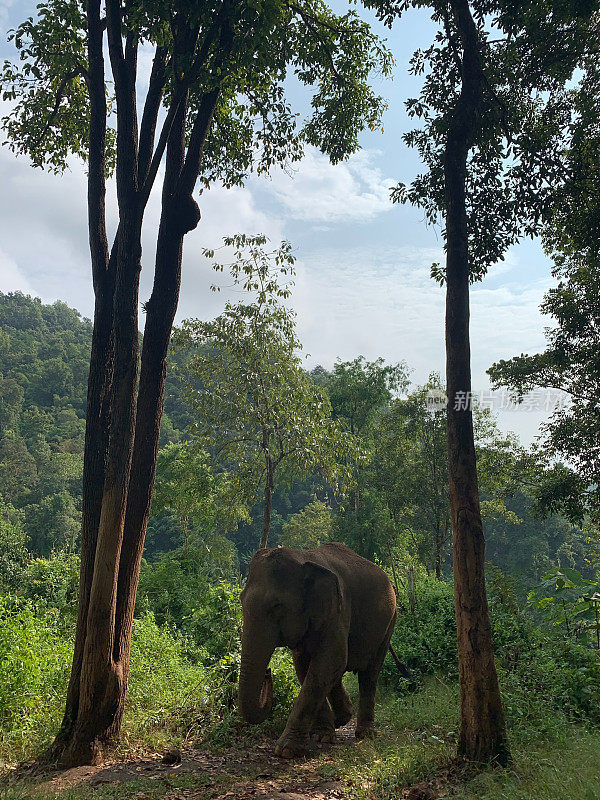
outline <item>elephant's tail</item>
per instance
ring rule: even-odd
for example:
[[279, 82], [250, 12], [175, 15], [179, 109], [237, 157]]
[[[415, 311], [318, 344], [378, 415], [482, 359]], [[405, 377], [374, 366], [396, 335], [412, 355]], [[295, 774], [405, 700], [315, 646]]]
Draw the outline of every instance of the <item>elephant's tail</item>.
[[403, 678], [407, 680], [411, 685], [412, 687], [416, 687], [416, 683], [411, 672], [408, 667], [404, 662], [401, 662], [392, 646], [391, 641], [388, 646], [390, 652], [398, 670]]

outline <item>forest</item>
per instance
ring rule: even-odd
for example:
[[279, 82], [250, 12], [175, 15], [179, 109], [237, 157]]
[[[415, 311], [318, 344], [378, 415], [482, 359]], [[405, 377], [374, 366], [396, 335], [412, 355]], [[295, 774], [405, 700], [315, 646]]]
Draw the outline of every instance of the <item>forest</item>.
[[[10, 157], [60, 179], [77, 164], [84, 164], [93, 320], [61, 300], [46, 303], [26, 290], [0, 292], [0, 796], [26, 798], [255, 798], [587, 800], [600, 797], [600, 721], [599, 318], [600, 10], [596, 1], [364, 0], [343, 10], [320, 1], [172, 0], [47, 0], [7, 35], [12, 54], [0, 68], [4, 146]], [[393, 360], [377, 352], [309, 363], [299, 331], [296, 248], [261, 233], [232, 231], [201, 252], [209, 274], [204, 293], [225, 294], [215, 316], [178, 317], [186, 237], [203, 226], [201, 210], [214, 187], [237, 193], [258, 176], [301, 169], [313, 151], [339, 168], [382, 128], [391, 103], [402, 104], [414, 129], [403, 132], [402, 146], [416, 152], [423, 172], [386, 190], [393, 214], [410, 205], [441, 233], [445, 261], [431, 264], [431, 280], [445, 297], [445, 374], [431, 369], [425, 382], [414, 381], [415, 342], [398, 340]], [[526, 237], [538, 242], [552, 271], [540, 308], [548, 323], [543, 350], [487, 360], [488, 381], [524, 408], [536, 392], [562, 401], [549, 410], [532, 444], [522, 442], [472, 389], [471, 290]], [[386, 82], [397, 70], [397, 56], [380, 32], [401, 29], [410, 11], [425, 15], [434, 32], [430, 45], [414, 51], [407, 70], [419, 83], [419, 97], [388, 100]], [[148, 208], [158, 209], [157, 225], [148, 234]]]
[[[388, 655], [380, 684], [384, 733], [366, 753], [346, 754], [335, 776], [337, 786], [356, 785], [357, 796], [389, 796], [425, 776], [453, 750], [457, 668], [452, 583], [452, 558], [443, 407], [428, 408], [428, 393], [443, 385], [436, 374], [423, 386], [412, 386], [406, 361], [391, 365], [361, 358], [336, 364], [331, 372], [319, 366], [301, 376], [327, 400], [327, 413], [353, 441], [352, 479], [346, 496], [335, 492], [330, 478], [331, 460], [304, 468], [299, 463], [282, 469], [274, 488], [269, 543], [304, 548], [339, 540], [385, 568], [396, 583], [401, 611], [392, 644], [411, 674], [403, 674]], [[218, 444], [195, 430], [196, 411], [187, 389], [190, 379], [197, 387], [203, 359], [215, 375], [213, 357], [177, 329], [170, 361], [153, 505], [141, 571], [132, 644], [132, 670], [125, 724], [125, 753], [152, 749], [168, 753], [192, 741], [220, 753], [231, 746], [247, 748], [250, 732], [238, 718], [235, 705], [239, 664], [240, 594], [249, 561], [261, 538], [265, 503], [253, 487], [242, 503], [245, 476], [234, 460], [217, 455]], [[60, 301], [51, 306], [19, 293], [0, 295], [0, 328], [2, 332], [2, 562], [2, 758], [6, 764], [31, 758], [48, 744], [60, 721], [72, 646], [78, 588], [86, 376], [92, 324]], [[537, 459], [512, 436], [502, 435], [490, 410], [475, 409], [475, 430], [487, 548], [487, 575], [496, 648], [509, 722], [521, 746], [531, 748], [525, 770], [541, 781], [533, 760], [553, 758], [577, 730], [583, 748], [560, 755], [593, 770], [600, 681], [595, 625], [583, 598], [598, 591], [595, 531], [590, 523], [575, 524], [562, 513], [543, 513], [543, 493], [551, 479], [540, 475]], [[293, 668], [286, 651], [277, 651], [273, 666], [277, 697], [274, 718], [263, 724], [265, 741], [272, 736], [296, 692]], [[332, 768], [324, 760], [311, 780], [330, 781]], [[469, 789], [476, 797], [495, 790], [478, 781]], [[562, 773], [556, 780], [556, 792], [564, 790]]]

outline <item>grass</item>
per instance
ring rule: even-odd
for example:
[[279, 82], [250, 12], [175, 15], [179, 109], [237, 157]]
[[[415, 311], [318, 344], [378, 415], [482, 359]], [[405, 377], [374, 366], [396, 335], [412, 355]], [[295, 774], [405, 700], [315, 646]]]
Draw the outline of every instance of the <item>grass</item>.
[[546, 728], [543, 738], [535, 738], [531, 729], [517, 728], [509, 732], [513, 761], [509, 769], [461, 770], [447, 769], [455, 753], [458, 724], [458, 688], [431, 678], [417, 694], [404, 699], [381, 693], [378, 714], [380, 736], [374, 741], [339, 749], [334, 764], [323, 763], [319, 768], [323, 776], [342, 780], [347, 786], [348, 798], [390, 800], [399, 796], [402, 789], [425, 780], [436, 788], [436, 796], [441, 799], [459, 796], [462, 800], [600, 800], [600, 731], [573, 724], [557, 714]]
[[[177, 789], [186, 789], [193, 788], [200, 792], [210, 781], [202, 775], [203, 774], [171, 774], [167, 777], [158, 779], [138, 778], [129, 781], [91, 787], [87, 786], [66, 789], [59, 794], [60, 800], [121, 800], [128, 798], [142, 798], [146, 800], [159, 800], [167, 793]], [[54, 795], [39, 792], [27, 785], [21, 785], [4, 789], [0, 788], [0, 800], [50, 800]]]
[[596, 800], [600, 797], [600, 735], [596, 732], [590, 732], [579, 726], [567, 726], [550, 742], [537, 744], [527, 751], [521, 751], [517, 746], [513, 746], [513, 766], [508, 770], [502, 771], [498, 770], [482, 772], [470, 781], [465, 787], [462, 796], [463, 800]]
[[[377, 711], [380, 734], [377, 739], [340, 746], [313, 759], [309, 769], [324, 780], [340, 780], [344, 788], [343, 796], [355, 800], [391, 800], [402, 796], [402, 790], [422, 781], [435, 788], [437, 798], [459, 797], [463, 800], [598, 800], [600, 796], [600, 770], [598, 766], [600, 747], [600, 731], [570, 723], [558, 714], [553, 715], [536, 739], [534, 728], [521, 725], [510, 732], [513, 763], [509, 769], [457, 769], [452, 766], [458, 727], [458, 690], [455, 684], [431, 678], [414, 694], [402, 698], [381, 688]], [[65, 789], [59, 793], [60, 800], [111, 800], [115, 798], [142, 797], [148, 800], [158, 800], [177, 789], [190, 789], [198, 800], [209, 791], [206, 775], [200, 772], [184, 774], [168, 773], [148, 779], [135, 777], [118, 783]], [[215, 727], [215, 732], [200, 747], [226, 756], [233, 748], [251, 750], [256, 739], [256, 729], [247, 729], [232, 714]], [[35, 800], [43, 796], [32, 784], [20, 783], [10, 788], [0, 789], [1, 800]], [[210, 793], [232, 789], [241, 776], [230, 774], [227, 762], [211, 777]], [[262, 727], [262, 734], [274, 740], [284, 723], [284, 708]], [[294, 777], [283, 769], [276, 779], [284, 785]], [[348, 681], [350, 693], [356, 696], [356, 681], [351, 676]], [[245, 780], [252, 780], [252, 768], [249, 764]]]

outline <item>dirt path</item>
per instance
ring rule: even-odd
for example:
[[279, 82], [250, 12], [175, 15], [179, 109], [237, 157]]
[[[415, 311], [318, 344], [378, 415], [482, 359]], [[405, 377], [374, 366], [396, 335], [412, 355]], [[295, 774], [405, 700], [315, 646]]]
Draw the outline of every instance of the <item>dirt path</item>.
[[58, 797], [64, 793], [85, 797], [112, 798], [131, 797], [135, 800], [217, 800], [346, 800], [348, 793], [342, 781], [325, 777], [324, 773], [335, 773], [336, 751], [341, 746], [356, 745], [353, 723], [338, 730], [335, 746], [315, 744], [307, 757], [286, 761], [276, 757], [273, 751], [274, 741], [265, 737], [256, 739], [249, 745], [218, 752], [183, 749], [180, 764], [166, 764], [159, 753], [139, 759], [124, 760], [99, 767], [80, 767], [50, 775], [46, 774], [10, 782], [27, 791], [22, 796], [27, 798]]

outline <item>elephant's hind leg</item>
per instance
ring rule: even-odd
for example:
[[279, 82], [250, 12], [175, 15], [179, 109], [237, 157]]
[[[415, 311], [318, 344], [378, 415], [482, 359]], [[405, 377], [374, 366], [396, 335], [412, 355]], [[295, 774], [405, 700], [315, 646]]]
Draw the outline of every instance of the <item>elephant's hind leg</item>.
[[341, 680], [333, 688], [329, 695], [329, 699], [334, 715], [334, 720], [335, 728], [341, 727], [347, 724], [353, 716], [353, 707], [349, 696]]
[[374, 738], [376, 734], [374, 714], [375, 697], [378, 677], [388, 649], [395, 622], [395, 615], [376, 654], [365, 670], [358, 672], [359, 693], [360, 697], [355, 736], [360, 739], [369, 738]]

